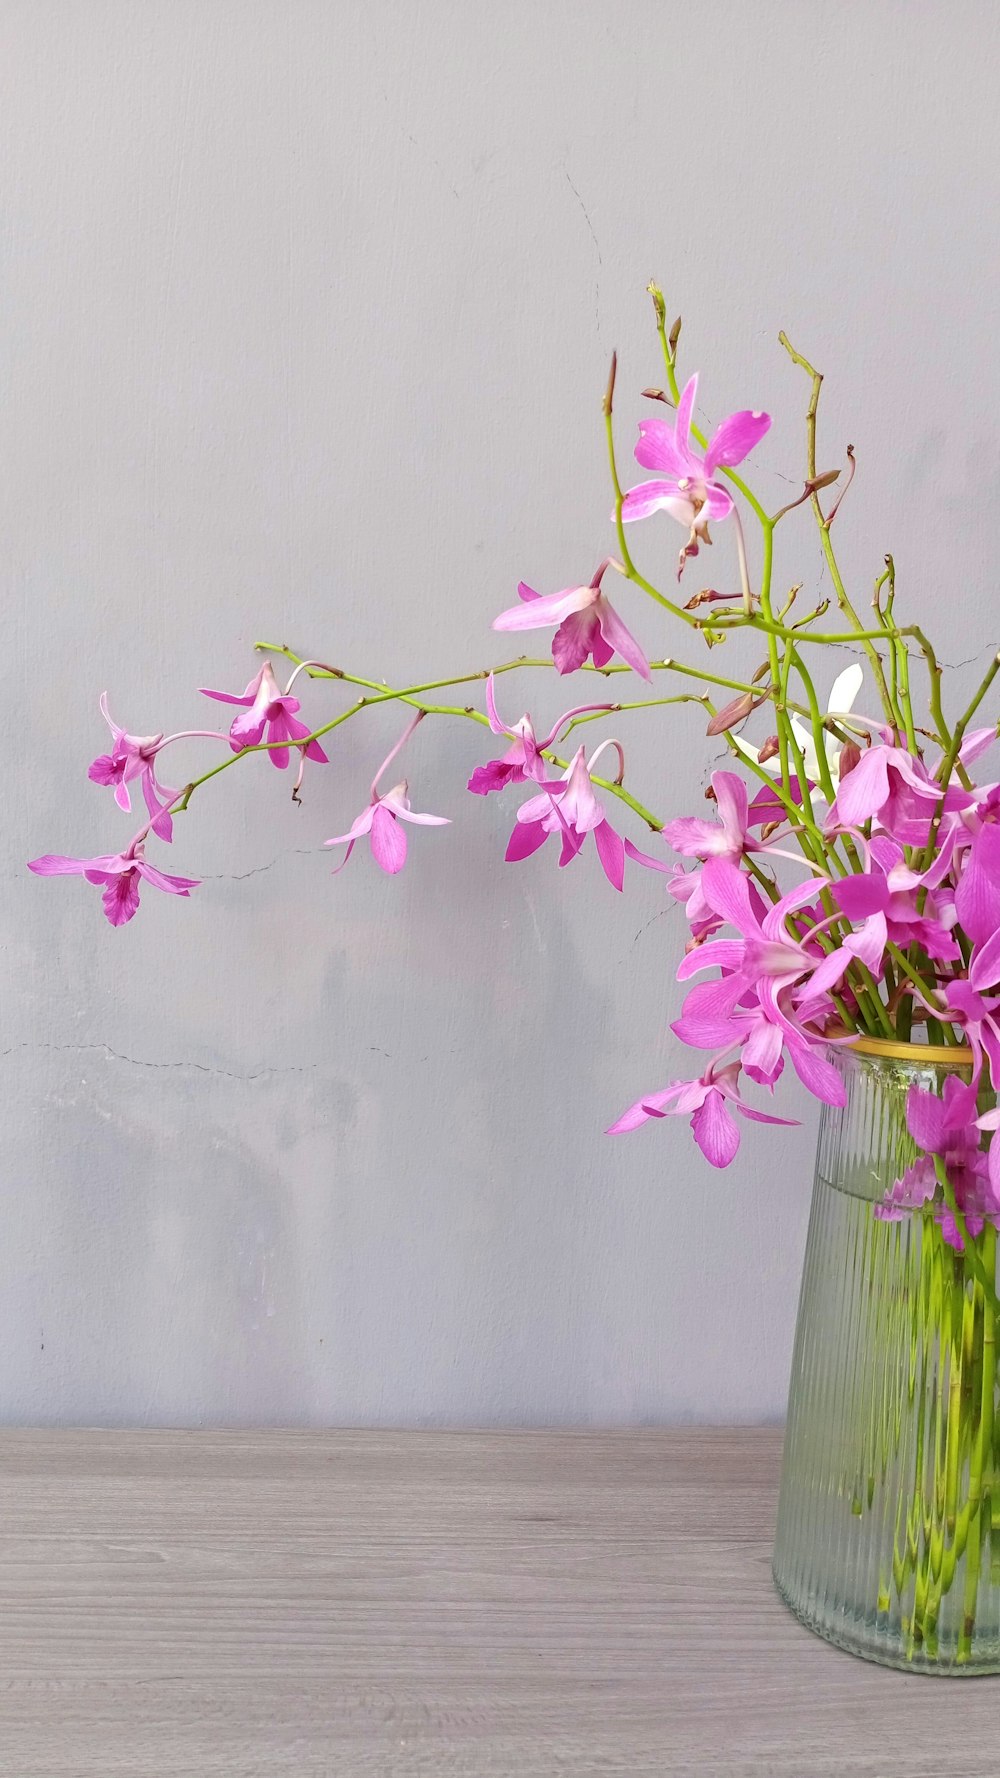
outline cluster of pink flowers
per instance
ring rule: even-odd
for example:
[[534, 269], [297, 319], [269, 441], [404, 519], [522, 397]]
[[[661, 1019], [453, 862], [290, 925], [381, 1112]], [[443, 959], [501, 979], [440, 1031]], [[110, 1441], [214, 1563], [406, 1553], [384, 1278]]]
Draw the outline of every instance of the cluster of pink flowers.
[[[984, 1150], [981, 1133], [995, 1132], [1000, 1116], [981, 1103], [1000, 1088], [1000, 782], [974, 786], [968, 770], [997, 736], [994, 726], [961, 734], [950, 758], [926, 764], [909, 727], [851, 713], [863, 676], [854, 666], [838, 679], [822, 722], [780, 715], [779, 732], [758, 750], [733, 733], [776, 688], [743, 687], [713, 722], [709, 733], [725, 735], [736, 763], [759, 781], [753, 798], [737, 770], [717, 770], [710, 783], [716, 818], [679, 817], [661, 827], [671, 857], [642, 850], [609, 820], [608, 799], [641, 808], [625, 790], [621, 742], [609, 737], [560, 761], [556, 753], [575, 724], [619, 708], [608, 701], [577, 704], [541, 733], [528, 713], [509, 726], [498, 713], [494, 675], [487, 679], [485, 722], [507, 748], [475, 769], [467, 788], [479, 797], [525, 785], [505, 853], [509, 862], [523, 862], [554, 838], [563, 869], [581, 857], [589, 834], [604, 877], [621, 892], [627, 862], [664, 874], [667, 894], [684, 909], [691, 934], [676, 976], [690, 987], [672, 1029], [682, 1042], [708, 1056], [700, 1072], [642, 1096], [610, 1128], [630, 1132], [649, 1119], [687, 1116], [700, 1151], [715, 1168], [730, 1164], [740, 1144], [739, 1118], [774, 1124], [790, 1122], [747, 1100], [746, 1085], [770, 1099], [787, 1063], [812, 1095], [829, 1106], [844, 1104], [843, 1075], [830, 1053], [867, 1028], [873, 1000], [890, 1022], [905, 1014], [972, 1051], [971, 1081], [949, 1080], [943, 1099], [914, 1088], [907, 1115], [920, 1156], [893, 1188], [880, 1213], [893, 1218], [935, 1200], [944, 1233], [955, 1244], [1000, 1216], [1000, 1135]], [[709, 523], [735, 520], [741, 593], [702, 592], [691, 606], [742, 597], [742, 621], [752, 627], [757, 617], [736, 502], [723, 480], [769, 430], [769, 416], [745, 409], [726, 418], [700, 451], [694, 433], [696, 376], [677, 394], [675, 421], [644, 420], [634, 455], [653, 478], [617, 494], [615, 518], [623, 560], [605, 556], [589, 582], [541, 596], [526, 584], [492, 627], [503, 634], [550, 628], [556, 672], [628, 670], [651, 682], [651, 661], [603, 589], [612, 570], [635, 582], [622, 527], [663, 511], [686, 529], [677, 573], [710, 542]], [[121, 852], [86, 858], [44, 855], [29, 866], [40, 875], [79, 874], [101, 889], [105, 915], [117, 927], [133, 919], [143, 883], [185, 898], [198, 881], [159, 870], [144, 855], [149, 840], [172, 843], [175, 817], [200, 782], [172, 789], [156, 776], [161, 754], [176, 741], [197, 738], [220, 743], [233, 756], [264, 749], [279, 772], [297, 758], [296, 797], [308, 762], [329, 763], [320, 740], [352, 711], [315, 730], [306, 727], [293, 688], [300, 674], [320, 664], [298, 661], [283, 691], [268, 660], [241, 694], [203, 688], [206, 697], [238, 708], [229, 729], [135, 735], [117, 725], [101, 698], [112, 749], [92, 763], [89, 776], [130, 813], [130, 785], [140, 789], [147, 816]], [[339, 870], [366, 836], [376, 865], [392, 876], [406, 864], [408, 826], [447, 826], [447, 817], [413, 812], [405, 779], [382, 791], [379, 783], [431, 706], [420, 702], [418, 686], [400, 694], [417, 712], [374, 775], [366, 804], [347, 829], [326, 843], [346, 848]], [[784, 887], [775, 874], [791, 862], [799, 874]], [[596, 776], [604, 754], [617, 766], [613, 778]], [[943, 1170], [954, 1200], [937, 1199]], [[770, 619], [761, 628], [769, 636], [788, 634]], [[831, 478], [812, 477], [803, 500]], [[358, 703], [392, 701], [387, 690]]]

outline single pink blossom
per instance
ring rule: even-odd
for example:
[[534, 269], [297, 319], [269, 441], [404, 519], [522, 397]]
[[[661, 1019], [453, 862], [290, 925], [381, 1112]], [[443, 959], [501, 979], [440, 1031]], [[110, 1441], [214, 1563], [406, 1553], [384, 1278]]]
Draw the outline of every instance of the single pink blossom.
[[729, 1110], [730, 1104], [742, 1117], [758, 1122], [788, 1126], [797, 1122], [762, 1112], [746, 1104], [740, 1094], [738, 1081], [741, 1063], [734, 1061], [723, 1067], [713, 1063], [698, 1080], [679, 1081], [636, 1102], [608, 1129], [607, 1134], [627, 1133], [651, 1118], [690, 1115], [695, 1140], [709, 1163], [718, 1169], [728, 1166], [735, 1156], [740, 1144], [739, 1129]]
[[988, 1060], [991, 1080], [995, 1089], [1000, 1091], [1000, 964], [1000, 930], [973, 951], [967, 976], [945, 980], [941, 989], [949, 1018], [963, 1029], [976, 1058], [976, 1079], [980, 1071], [984, 1054]]
[[748, 845], [748, 795], [746, 786], [736, 774], [726, 771], [713, 773], [711, 782], [719, 817], [718, 822], [696, 817], [682, 817], [667, 823], [663, 829], [664, 837], [674, 850], [683, 856], [700, 858], [704, 863], [710, 856], [725, 857], [737, 863]]
[[404, 866], [407, 854], [407, 837], [401, 822], [426, 826], [449, 825], [449, 818], [411, 811], [407, 782], [403, 780], [386, 793], [379, 794], [378, 784], [389, 765], [402, 750], [426, 713], [419, 709], [377, 771], [371, 785], [369, 805], [356, 819], [348, 831], [325, 842], [329, 846], [347, 844], [344, 858], [333, 874], [338, 874], [347, 863], [357, 841], [365, 835], [369, 835], [372, 857], [386, 874], [397, 874]]
[[324, 842], [329, 846], [346, 844], [347, 850], [338, 871], [345, 866], [358, 839], [369, 834], [373, 859], [386, 874], [396, 874], [404, 867], [407, 854], [407, 838], [400, 822], [429, 826], [450, 824], [449, 818], [411, 811], [407, 782], [403, 780], [383, 795], [377, 796], [355, 820], [348, 832]]
[[714, 478], [717, 469], [739, 465], [770, 428], [770, 417], [764, 412], [744, 410], [731, 414], [718, 425], [702, 457], [691, 442], [691, 424], [698, 384], [697, 373], [687, 383], [678, 401], [675, 425], [655, 417], [641, 422], [635, 456], [642, 467], [662, 472], [659, 478], [639, 484], [627, 492], [622, 503], [622, 518], [625, 523], [643, 519], [662, 509], [689, 528], [689, 538], [681, 554], [681, 569], [687, 556], [697, 554], [700, 542], [710, 543], [708, 521], [726, 519], [734, 510], [734, 502], [725, 487]]
[[46, 855], [28, 863], [28, 869], [41, 876], [76, 874], [84, 876], [88, 882], [103, 887], [102, 901], [106, 917], [113, 926], [120, 926], [132, 919], [139, 906], [140, 879], [165, 892], [186, 897], [192, 888], [199, 886], [198, 880], [163, 873], [145, 860], [142, 842], [139, 838], [123, 853], [83, 859]]
[[880, 826], [902, 845], [926, 845], [932, 820], [939, 806], [946, 815], [968, 808], [975, 800], [975, 795], [950, 784], [946, 791], [931, 777], [923, 763], [904, 748], [892, 745], [870, 746], [850, 773], [841, 781], [826, 821], [827, 830], [859, 827], [869, 820], [877, 820]]
[[610, 883], [620, 892], [623, 887], [625, 855], [624, 841], [610, 825], [592, 783], [584, 749], [581, 745], [561, 780], [544, 784], [540, 793], [520, 806], [505, 855], [507, 862], [519, 861], [533, 854], [555, 833], [561, 834], [562, 846], [559, 864], [563, 868], [578, 855], [589, 832], [593, 832], [601, 865]]
[[950, 849], [943, 849], [927, 872], [918, 873], [906, 864], [902, 846], [883, 834], [870, 841], [868, 871], [852, 873], [831, 883], [833, 899], [852, 922], [866, 921], [880, 915], [884, 918], [886, 943], [893, 942], [905, 951], [911, 943], [917, 943], [936, 961], [955, 961], [961, 954], [931, 892], [939, 884], [950, 863]]
[[114, 801], [126, 812], [132, 812], [129, 784], [138, 779], [154, 833], [167, 842], [171, 841], [173, 829], [170, 806], [180, 794], [179, 790], [159, 784], [155, 774], [155, 760], [165, 741], [163, 733], [146, 736], [132, 735], [115, 722], [110, 713], [106, 691], [100, 697], [100, 708], [112, 734], [112, 752], [95, 758], [87, 771], [90, 780], [102, 786], [114, 786]]
[[601, 590], [600, 580], [608, 564], [604, 562], [589, 585], [572, 587], [543, 597], [523, 582], [518, 585], [520, 604], [501, 613], [491, 626], [495, 631], [516, 632], [557, 625], [552, 647], [553, 660], [559, 673], [566, 674], [579, 668], [590, 655], [596, 668], [606, 667], [616, 653], [645, 680], [652, 681], [649, 663], [640, 646]]
[[494, 734], [507, 736], [513, 744], [501, 757], [475, 768], [468, 782], [468, 789], [475, 794], [484, 795], [501, 790], [510, 784], [531, 779], [540, 783], [544, 780], [547, 768], [542, 752], [554, 745], [563, 727], [578, 715], [611, 709], [609, 704], [593, 704], [575, 707], [562, 715], [545, 738], [537, 740], [530, 715], [525, 713], [511, 728], [504, 724], [498, 713], [495, 700], [494, 677], [492, 673], [487, 678], [486, 699], [489, 727]]
[[[270, 662], [266, 662], [242, 694], [231, 694], [207, 688], [200, 688], [203, 695], [226, 704], [244, 706], [246, 713], [235, 718], [229, 731], [232, 750], [237, 753], [249, 746], [260, 744], [266, 734], [271, 763], [279, 769], [287, 769], [290, 760], [289, 745], [300, 745], [311, 732], [296, 716], [302, 705], [296, 697], [281, 693]], [[328, 763], [328, 757], [318, 741], [310, 740], [303, 750], [304, 757], [322, 763]]]

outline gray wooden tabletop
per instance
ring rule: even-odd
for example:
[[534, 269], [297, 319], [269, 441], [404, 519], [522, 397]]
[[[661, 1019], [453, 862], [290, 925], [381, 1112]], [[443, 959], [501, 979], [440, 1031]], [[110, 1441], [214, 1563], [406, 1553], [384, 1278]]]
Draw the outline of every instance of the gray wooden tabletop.
[[340, 1778], [539, 1778], [655, 1774], [660, 1778], [828, 1778], [854, 1772], [874, 1778], [988, 1777], [1000, 1767], [1000, 1680], [926, 1680], [873, 1667], [822, 1644], [794, 1622], [772, 1593], [768, 1568], [781, 1434], [773, 1431], [674, 1430], [609, 1433], [511, 1433], [2, 1431], [0, 1445], [0, 1772], [16, 1778]]

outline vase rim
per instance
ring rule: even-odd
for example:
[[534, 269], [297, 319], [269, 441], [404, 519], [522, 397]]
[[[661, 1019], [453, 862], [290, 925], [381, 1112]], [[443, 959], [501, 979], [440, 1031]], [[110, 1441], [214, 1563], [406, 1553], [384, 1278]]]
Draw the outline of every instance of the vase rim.
[[862, 1035], [853, 1038], [848, 1047], [858, 1053], [895, 1059], [949, 1065], [962, 1068], [973, 1066], [974, 1054], [970, 1046], [952, 1046], [923, 1043], [900, 1042]]

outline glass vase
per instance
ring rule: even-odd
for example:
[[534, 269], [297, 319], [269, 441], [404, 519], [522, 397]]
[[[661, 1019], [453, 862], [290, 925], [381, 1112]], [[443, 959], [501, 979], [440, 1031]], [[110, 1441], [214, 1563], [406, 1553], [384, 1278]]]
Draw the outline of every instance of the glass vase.
[[949, 1072], [969, 1077], [969, 1052], [867, 1041], [830, 1053], [847, 1086], [847, 1105], [823, 1110], [793, 1359], [774, 1559], [775, 1585], [794, 1613], [817, 1634], [865, 1658], [907, 1670], [958, 1675], [1000, 1672], [1000, 1421], [996, 1399], [996, 1232], [988, 1223], [964, 1252], [947, 1243], [933, 1203], [894, 1222], [876, 1217], [873, 1208], [916, 1156], [905, 1118], [906, 1092], [915, 1084], [939, 1094]]

